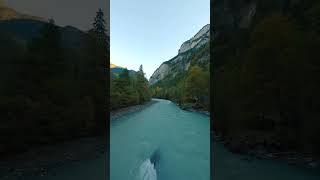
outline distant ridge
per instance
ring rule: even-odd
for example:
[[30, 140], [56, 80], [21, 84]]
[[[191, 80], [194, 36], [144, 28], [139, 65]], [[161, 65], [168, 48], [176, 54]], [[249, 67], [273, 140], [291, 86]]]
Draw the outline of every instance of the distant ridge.
[[30, 15], [23, 14], [18, 12], [13, 9], [6, 6], [3, 0], [0, 0], [0, 21], [6, 21], [20, 19], [36, 20], [39, 21], [48, 22], [48, 19], [41, 17], [34, 16]]
[[117, 65], [110, 63], [110, 67], [111, 69], [114, 68], [121, 68], [126, 69], [126, 67], [117, 66]]
[[[117, 65], [110, 63], [110, 68], [111, 76], [117, 76], [124, 70], [128, 68], [124, 67], [118, 66]], [[131, 76], [136, 74], [136, 71], [132, 70], [127, 70], [129, 71], [129, 75]]]

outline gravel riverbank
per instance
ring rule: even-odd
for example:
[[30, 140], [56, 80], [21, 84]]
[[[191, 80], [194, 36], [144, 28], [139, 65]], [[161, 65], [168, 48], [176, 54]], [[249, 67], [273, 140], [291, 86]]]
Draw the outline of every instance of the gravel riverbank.
[[181, 105], [177, 103], [174, 103], [182, 109], [186, 111], [193, 112], [195, 112], [203, 114], [210, 117], [210, 112], [206, 110], [202, 109], [195, 108], [194, 105], [191, 104], [187, 105]]
[[[9, 180], [26, 179], [29, 177], [45, 176], [52, 169], [57, 168], [69, 163], [76, 162], [85, 161], [106, 155], [106, 137], [91, 137], [89, 138], [83, 138], [76, 140], [71, 141], [52, 145], [48, 145], [40, 147], [35, 147], [24, 153], [9, 157], [5, 160], [0, 160], [0, 180]], [[107, 155], [106, 157], [106, 163], [107, 161]]]
[[248, 156], [247, 160], [250, 160], [250, 157], [252, 157], [260, 159], [267, 159], [277, 161], [286, 162], [287, 164], [302, 167], [315, 169], [319, 169], [320, 167], [320, 159], [317, 158], [311, 155], [309, 155], [293, 151], [287, 150], [289, 151], [277, 151], [275, 150], [271, 151], [267, 149], [269, 148], [264, 147], [263, 143], [259, 143], [252, 145], [253, 143], [249, 143], [249, 141], [245, 139], [246, 140], [238, 140], [240, 139], [235, 140], [236, 138], [230, 139], [232, 138], [224, 138], [220, 136], [216, 135], [213, 135], [213, 140], [219, 143], [220, 143], [231, 152], [235, 154], [249, 155]]
[[122, 116], [127, 115], [131, 113], [132, 113], [145, 109], [145, 108], [150, 106], [158, 102], [157, 100], [152, 99], [152, 100], [143, 104], [141, 104], [137, 105], [124, 108], [123, 108], [110, 112], [110, 118], [111, 120], [115, 120]]

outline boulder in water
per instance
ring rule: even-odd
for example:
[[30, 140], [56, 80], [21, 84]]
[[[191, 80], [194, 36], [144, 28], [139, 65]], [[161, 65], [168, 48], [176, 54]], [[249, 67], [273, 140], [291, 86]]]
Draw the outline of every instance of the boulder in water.
[[160, 150], [158, 149], [154, 151], [150, 158], [151, 163], [154, 164], [155, 167], [156, 165], [160, 159]]

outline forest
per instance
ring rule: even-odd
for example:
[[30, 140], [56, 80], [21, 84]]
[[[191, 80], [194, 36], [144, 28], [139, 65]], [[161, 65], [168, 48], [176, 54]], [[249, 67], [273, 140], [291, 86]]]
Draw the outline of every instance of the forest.
[[143, 71], [143, 66], [141, 65], [138, 72], [136, 72], [132, 74], [130, 74], [128, 69], [124, 68], [120, 73], [111, 75], [110, 86], [110, 109], [111, 111], [130, 106], [139, 104], [143, 104], [143, 103], [151, 100], [151, 94], [149, 88], [148, 81], [145, 77], [145, 73]]
[[[172, 74], [176, 73], [177, 75], [173, 77], [169, 77], [151, 86], [152, 97], [163, 99], [167, 99], [172, 101], [176, 103], [185, 109], [192, 108], [202, 110], [210, 110], [210, 75], [209, 58], [207, 58], [209, 54], [209, 42], [206, 45], [198, 49], [192, 51], [188, 57], [184, 60], [190, 62], [190, 66], [187, 71], [179, 72], [178, 67], [173, 70]], [[199, 59], [203, 58], [204, 56], [206, 60], [202, 62], [199, 62]]]
[[[320, 63], [319, 59], [320, 39], [320, 2], [316, 0], [298, 1], [262, 1], [249, 1], [256, 3], [256, 14], [248, 28], [241, 29], [237, 26], [233, 28], [222, 25], [223, 14], [216, 18], [214, 26], [217, 27], [214, 33], [218, 34], [212, 43], [213, 59], [214, 94], [213, 103], [215, 118], [212, 124], [214, 131], [225, 138], [240, 142], [242, 151], [246, 151], [263, 146], [264, 149], [270, 152], [280, 152], [293, 151], [320, 156], [320, 110], [320, 97], [319, 93], [320, 87]], [[241, 1], [237, 1], [238, 5], [241, 6]]]
[[7, 28], [11, 24], [22, 24], [21, 28], [26, 32], [30, 29], [39, 27], [39, 31], [31, 31], [37, 34], [31, 37], [28, 33], [25, 41], [19, 31], [12, 31], [3, 27], [0, 34], [1, 66], [0, 113], [0, 154], [4, 156], [8, 153], [24, 152], [29, 147], [69, 140], [78, 137], [98, 135], [105, 133], [106, 122], [106, 102], [105, 95], [108, 87], [105, 69], [109, 56], [108, 44], [109, 38], [105, 30], [104, 13], [99, 9], [90, 31], [84, 32], [72, 27], [58, 27], [52, 19], [48, 23], [29, 20], [14, 20], [0, 23], [8, 24]]

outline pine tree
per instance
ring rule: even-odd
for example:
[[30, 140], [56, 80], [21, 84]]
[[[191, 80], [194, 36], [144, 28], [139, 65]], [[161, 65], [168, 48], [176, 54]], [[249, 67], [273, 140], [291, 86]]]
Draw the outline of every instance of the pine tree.
[[145, 74], [143, 70], [143, 66], [141, 65], [140, 64], [139, 70], [137, 76], [137, 88], [139, 95], [139, 99], [140, 103], [150, 100], [150, 94], [149, 90], [148, 83], [147, 79], [145, 78]]
[[105, 22], [104, 15], [104, 11], [103, 13], [102, 9], [99, 9], [94, 20], [93, 26], [94, 28], [93, 30], [97, 39], [98, 39], [99, 43], [101, 43], [104, 47], [109, 48], [108, 37], [108, 36], [106, 32]]
[[138, 72], [144, 76], [143, 67], [144, 66], [140, 65], [139, 70]]

